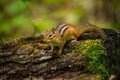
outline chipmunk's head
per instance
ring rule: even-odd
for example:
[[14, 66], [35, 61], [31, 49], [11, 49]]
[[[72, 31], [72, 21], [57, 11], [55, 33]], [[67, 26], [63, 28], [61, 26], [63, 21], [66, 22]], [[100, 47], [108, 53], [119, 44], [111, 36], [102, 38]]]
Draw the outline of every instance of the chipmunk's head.
[[47, 30], [44, 35], [44, 39], [43, 40], [48, 43], [55, 41], [56, 38], [57, 40], [57, 34], [54, 29], [53, 27], [52, 30]]

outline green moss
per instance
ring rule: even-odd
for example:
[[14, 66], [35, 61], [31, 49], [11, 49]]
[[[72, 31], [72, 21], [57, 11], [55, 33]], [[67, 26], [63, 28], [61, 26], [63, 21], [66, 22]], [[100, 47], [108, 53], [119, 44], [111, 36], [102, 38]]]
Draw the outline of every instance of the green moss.
[[105, 46], [104, 48], [103, 46], [100, 39], [95, 39], [97, 40], [87, 40], [79, 43], [81, 44], [77, 45], [79, 46], [73, 53], [73, 55], [82, 56], [88, 56], [90, 59], [89, 60], [84, 63], [86, 64], [84, 64], [88, 71], [92, 72], [93, 73], [100, 73], [104, 78], [109, 76], [110, 74], [110, 73], [112, 66], [110, 64], [109, 58], [106, 52]]

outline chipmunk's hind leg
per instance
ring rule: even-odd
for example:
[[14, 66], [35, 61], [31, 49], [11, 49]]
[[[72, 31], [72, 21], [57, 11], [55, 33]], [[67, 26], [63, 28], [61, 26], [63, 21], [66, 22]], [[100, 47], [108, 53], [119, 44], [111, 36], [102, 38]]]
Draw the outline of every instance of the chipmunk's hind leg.
[[79, 33], [77, 29], [73, 28], [71, 30], [72, 33], [71, 33], [73, 37], [73, 38], [77, 40], [78, 36], [79, 38]]
[[71, 32], [73, 33], [71, 33], [74, 40], [72, 40], [72, 43], [77, 43], [77, 38], [79, 37], [79, 33], [78, 30], [77, 30], [73, 28]]

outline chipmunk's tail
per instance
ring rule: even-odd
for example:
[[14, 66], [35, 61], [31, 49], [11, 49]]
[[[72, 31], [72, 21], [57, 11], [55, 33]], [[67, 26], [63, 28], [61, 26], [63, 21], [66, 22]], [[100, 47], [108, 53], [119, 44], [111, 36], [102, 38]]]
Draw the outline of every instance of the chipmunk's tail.
[[87, 25], [79, 29], [79, 35], [80, 35], [88, 31], [94, 31], [98, 33], [101, 37], [103, 40], [105, 38], [105, 34], [101, 29], [96, 26], [92, 25]]

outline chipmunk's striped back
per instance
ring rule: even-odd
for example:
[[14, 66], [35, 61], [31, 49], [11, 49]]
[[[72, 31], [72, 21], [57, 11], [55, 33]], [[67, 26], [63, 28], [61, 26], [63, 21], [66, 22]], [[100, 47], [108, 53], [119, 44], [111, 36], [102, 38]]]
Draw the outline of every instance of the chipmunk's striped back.
[[56, 33], [57, 31], [59, 35], [60, 33], [60, 36], [63, 36], [64, 32], [71, 26], [68, 24], [59, 24], [55, 29]]

